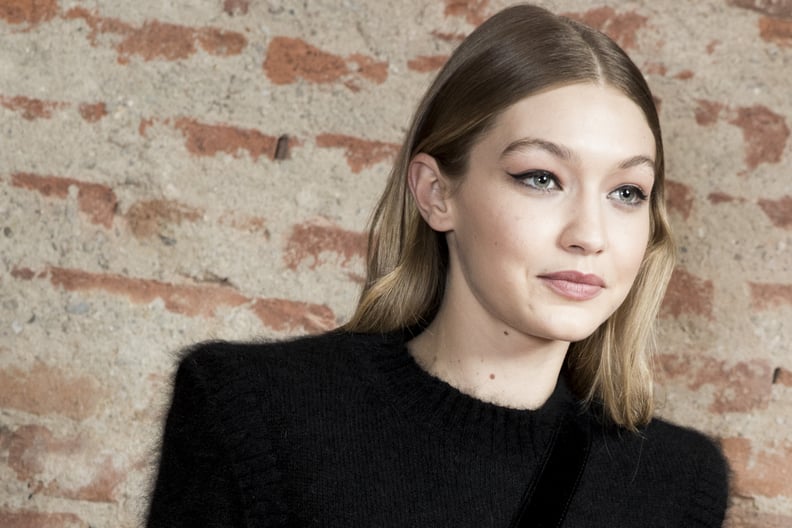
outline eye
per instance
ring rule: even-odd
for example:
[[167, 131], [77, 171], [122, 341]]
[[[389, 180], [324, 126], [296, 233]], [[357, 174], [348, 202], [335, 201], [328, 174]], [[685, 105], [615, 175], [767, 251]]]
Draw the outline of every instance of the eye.
[[609, 197], [624, 205], [634, 206], [638, 206], [647, 199], [647, 195], [638, 187], [633, 185], [625, 185], [616, 189], [609, 194]]
[[523, 184], [531, 188], [542, 191], [549, 191], [561, 188], [555, 175], [548, 171], [542, 170], [533, 170], [518, 174], [509, 174], [515, 179], [519, 181]]

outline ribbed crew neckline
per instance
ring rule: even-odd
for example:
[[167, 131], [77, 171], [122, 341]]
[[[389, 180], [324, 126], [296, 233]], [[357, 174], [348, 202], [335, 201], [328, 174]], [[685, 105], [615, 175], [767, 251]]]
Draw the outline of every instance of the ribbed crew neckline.
[[381, 376], [382, 388], [397, 411], [407, 418], [421, 423], [449, 442], [464, 448], [519, 455], [530, 451], [536, 454], [544, 450], [566, 413], [579, 411], [579, 404], [561, 375], [552, 393], [545, 403], [537, 409], [516, 409], [481, 400], [463, 392], [423, 369], [408, 351], [405, 335], [387, 335], [371, 356], [374, 366]]

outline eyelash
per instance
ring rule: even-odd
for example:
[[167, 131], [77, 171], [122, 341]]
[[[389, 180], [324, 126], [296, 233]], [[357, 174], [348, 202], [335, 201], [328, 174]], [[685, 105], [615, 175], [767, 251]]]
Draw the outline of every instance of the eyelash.
[[[508, 173], [513, 178], [529, 188], [542, 192], [550, 192], [562, 189], [557, 177], [549, 171], [543, 170], [532, 170], [523, 173], [515, 174]], [[639, 187], [635, 185], [623, 185], [608, 194], [609, 197], [616, 193], [627, 191], [634, 193], [634, 198], [630, 201], [626, 201], [616, 198], [618, 203], [627, 207], [638, 207], [649, 198], [647, 194]], [[536, 185], [535, 178], [547, 178], [549, 182], [554, 187], [543, 187]]]
[[532, 179], [540, 177], [545, 177], [549, 178], [550, 182], [554, 184], [556, 188], [561, 189], [561, 187], [556, 176], [550, 172], [545, 170], [533, 170], [518, 174], [508, 174], [513, 178], [529, 188], [544, 192], [549, 192], [554, 189], [543, 188], [531, 183], [529, 183]]
[[618, 201], [626, 206], [631, 207], [636, 207], [640, 205], [647, 200], [648, 196], [638, 187], [634, 185], [623, 185], [611, 192], [609, 196], [614, 193], [621, 191], [628, 190], [635, 193], [635, 197], [633, 201], [629, 202], [620, 200], [616, 200]]

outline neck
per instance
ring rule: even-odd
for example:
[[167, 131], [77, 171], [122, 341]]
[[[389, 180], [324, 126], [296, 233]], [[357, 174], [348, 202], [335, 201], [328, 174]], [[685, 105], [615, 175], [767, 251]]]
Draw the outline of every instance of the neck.
[[444, 304], [433, 321], [423, 332], [408, 343], [408, 348], [417, 362], [423, 369], [465, 393], [484, 401], [507, 407], [522, 409], [535, 409], [541, 406], [553, 392], [568, 348], [568, 342], [546, 340], [520, 333], [510, 328], [503, 328], [499, 325], [476, 324], [463, 314], [457, 313]]

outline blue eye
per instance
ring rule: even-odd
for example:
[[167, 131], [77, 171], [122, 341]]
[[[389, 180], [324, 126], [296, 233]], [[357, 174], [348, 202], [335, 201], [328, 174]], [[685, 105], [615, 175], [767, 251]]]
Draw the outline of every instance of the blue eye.
[[548, 191], [561, 188], [555, 175], [548, 171], [542, 170], [532, 170], [524, 173], [516, 174], [509, 174], [515, 179], [527, 186], [534, 189], [542, 191]]
[[638, 187], [633, 185], [625, 185], [616, 189], [609, 194], [609, 197], [623, 204], [631, 206], [638, 206], [647, 199], [647, 195]]

